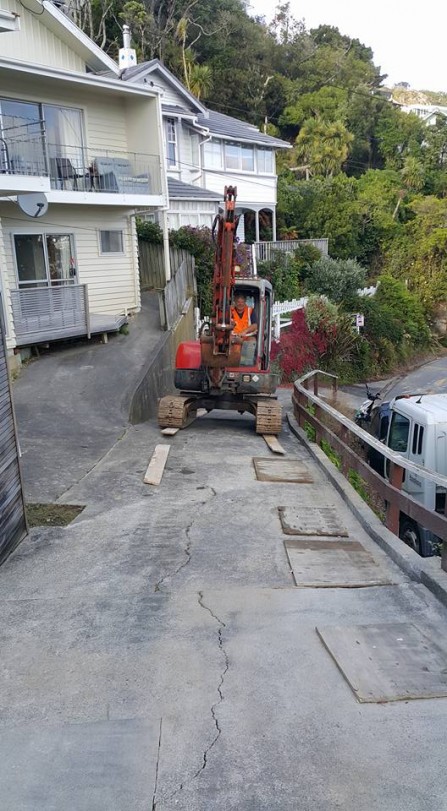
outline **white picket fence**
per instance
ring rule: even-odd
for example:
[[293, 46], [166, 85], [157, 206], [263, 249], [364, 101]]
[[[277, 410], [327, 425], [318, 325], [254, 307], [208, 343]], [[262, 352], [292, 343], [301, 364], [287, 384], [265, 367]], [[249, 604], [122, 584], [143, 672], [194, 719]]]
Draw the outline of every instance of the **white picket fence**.
[[[305, 308], [308, 298], [303, 296], [302, 298], [283, 302], [278, 302], [274, 303], [272, 312], [273, 318], [273, 338], [280, 341], [281, 329], [291, 325], [292, 321], [290, 313]], [[357, 290], [359, 296], [370, 297], [375, 294], [377, 288], [376, 285]]]

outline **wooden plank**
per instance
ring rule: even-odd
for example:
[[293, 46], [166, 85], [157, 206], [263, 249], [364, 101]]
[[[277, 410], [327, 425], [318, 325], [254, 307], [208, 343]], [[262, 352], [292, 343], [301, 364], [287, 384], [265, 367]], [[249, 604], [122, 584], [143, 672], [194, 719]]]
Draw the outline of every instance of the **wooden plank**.
[[166, 436], [174, 436], [180, 429], [178, 428], [168, 427], [161, 430], [161, 433]]
[[287, 535], [308, 536], [348, 536], [348, 531], [344, 526], [340, 517], [335, 507], [329, 506], [315, 508], [309, 507], [280, 506], [278, 509], [283, 532]]
[[263, 437], [270, 450], [274, 453], [285, 455], [286, 452], [279, 442], [276, 436], [274, 435], [263, 434]]
[[170, 445], [156, 445], [154, 452], [147, 469], [144, 479], [144, 483], [154, 485], [160, 485], [170, 449]]
[[335, 539], [317, 540], [286, 541], [285, 545], [296, 585], [302, 588], [358, 588], [372, 586], [390, 585], [391, 581], [388, 575], [376, 562], [372, 556], [360, 543], [353, 541], [340, 541]]
[[296, 459], [282, 460], [284, 459], [261, 458], [256, 457], [252, 459], [258, 481], [303, 483], [313, 483], [314, 480], [308, 467], [301, 461]]
[[371, 625], [316, 627], [317, 633], [356, 696], [359, 702], [383, 702], [447, 696], [446, 654], [447, 640], [443, 628], [434, 640], [431, 632], [411, 623], [387, 623]]

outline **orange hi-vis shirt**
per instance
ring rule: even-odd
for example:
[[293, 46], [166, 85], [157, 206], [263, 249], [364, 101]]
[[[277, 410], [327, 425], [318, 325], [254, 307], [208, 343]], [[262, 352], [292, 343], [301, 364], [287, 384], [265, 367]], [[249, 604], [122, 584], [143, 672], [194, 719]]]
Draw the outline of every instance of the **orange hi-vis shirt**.
[[240, 316], [235, 308], [231, 308], [231, 317], [235, 324], [233, 330], [233, 334], [239, 334], [248, 328], [251, 324], [251, 317], [253, 309], [247, 306], [245, 306], [244, 310], [241, 316]]

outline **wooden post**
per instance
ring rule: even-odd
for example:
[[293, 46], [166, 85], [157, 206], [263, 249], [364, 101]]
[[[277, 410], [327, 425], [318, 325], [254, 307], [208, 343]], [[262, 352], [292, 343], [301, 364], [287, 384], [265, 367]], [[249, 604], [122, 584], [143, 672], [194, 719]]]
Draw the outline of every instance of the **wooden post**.
[[313, 390], [315, 395], [318, 396], [318, 374], [315, 374], [313, 378]]
[[[321, 433], [318, 425], [316, 425], [315, 428], [315, 440], [318, 445], [320, 444], [321, 438]], [[321, 422], [321, 409], [319, 405], [315, 404], [314, 409], [315, 407], [315, 418], [319, 421]], [[315, 377], [314, 379], [314, 391], [315, 389]]]
[[[389, 502], [387, 510], [386, 523], [387, 528], [396, 535], [399, 535], [399, 523], [400, 513], [399, 506], [393, 502]], [[402, 486], [404, 470], [402, 467], [393, 462], [390, 462], [390, 473], [389, 480], [391, 485], [401, 491]]]
[[[447, 572], [447, 541], [445, 538], [443, 541], [441, 555], [441, 569], [446, 572]], [[447, 515], [447, 494], [446, 492], [446, 497], [444, 509], [444, 514]]]
[[[349, 444], [348, 439], [349, 441], [349, 431], [346, 426], [342, 425], [340, 428], [340, 437], [344, 444]], [[343, 474], [347, 479], [349, 468], [349, 464], [343, 453], [341, 455], [341, 469]]]

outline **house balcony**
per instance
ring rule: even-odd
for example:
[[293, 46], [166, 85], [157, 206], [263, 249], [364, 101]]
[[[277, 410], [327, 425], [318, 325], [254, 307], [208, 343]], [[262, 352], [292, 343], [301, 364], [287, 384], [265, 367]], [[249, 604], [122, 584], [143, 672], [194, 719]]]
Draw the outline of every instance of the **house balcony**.
[[[5, 141], [1, 151], [0, 190], [8, 183], [21, 189], [18, 179], [26, 178], [28, 183], [27, 191], [45, 191], [49, 203], [83, 203], [103, 205], [116, 205], [155, 206], [164, 204], [160, 156], [130, 152], [94, 149], [76, 145], [51, 144], [40, 138]], [[40, 184], [38, 188], [30, 188], [30, 181]]]
[[89, 313], [88, 288], [87, 284], [76, 284], [68, 282], [50, 286], [11, 290], [11, 302], [16, 345], [20, 347], [77, 337], [90, 337], [95, 334], [118, 331], [127, 321], [126, 315], [100, 314]]

